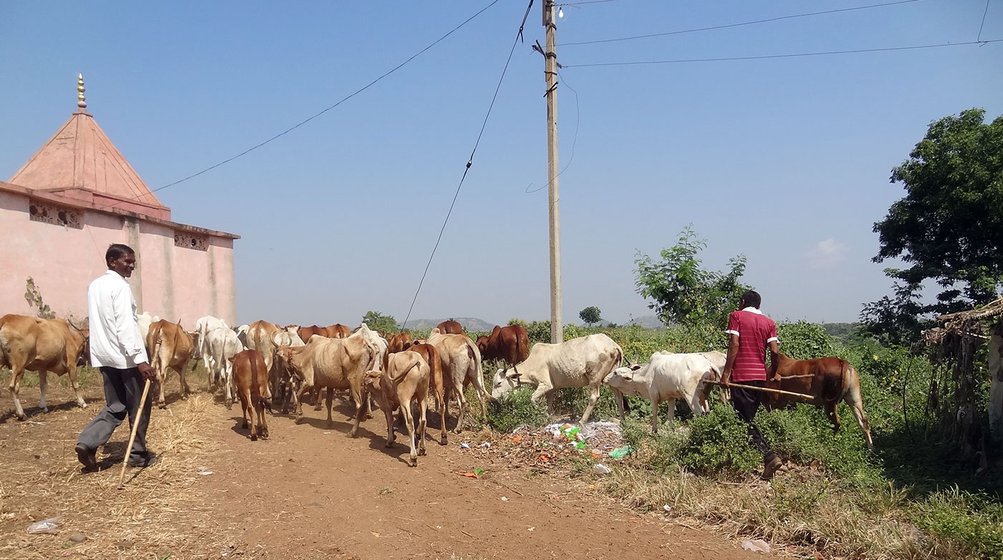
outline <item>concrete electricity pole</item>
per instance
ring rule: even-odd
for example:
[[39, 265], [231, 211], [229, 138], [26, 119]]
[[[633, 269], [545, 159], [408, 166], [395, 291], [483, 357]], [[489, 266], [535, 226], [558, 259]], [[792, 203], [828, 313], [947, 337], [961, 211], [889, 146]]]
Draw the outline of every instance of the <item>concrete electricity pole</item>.
[[546, 35], [545, 62], [545, 77], [547, 88], [548, 179], [549, 229], [551, 308], [551, 343], [563, 342], [562, 304], [560, 264], [560, 242], [558, 164], [558, 151], [556, 121], [557, 109], [557, 62], [555, 32], [555, 0], [543, 0], [543, 23]]

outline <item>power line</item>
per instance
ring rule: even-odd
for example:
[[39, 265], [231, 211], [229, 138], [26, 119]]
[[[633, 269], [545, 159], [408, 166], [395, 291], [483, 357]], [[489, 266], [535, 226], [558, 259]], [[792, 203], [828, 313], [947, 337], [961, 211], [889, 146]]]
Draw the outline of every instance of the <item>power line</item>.
[[822, 11], [781, 16], [757, 20], [690, 29], [625, 37], [587, 41], [563, 43], [559, 45], [563, 47], [626, 41], [649, 38], [733, 28], [743, 26], [754, 25], [784, 20], [860, 10], [870, 9], [916, 2], [920, 0], [897, 0], [899, 1], [870, 5]]
[[449, 31], [399, 64], [357, 90], [315, 114], [257, 144], [237, 154], [185, 177], [152, 190], [151, 192], [156, 192], [179, 184], [201, 175], [237, 159], [272, 142], [321, 116], [371, 87], [403, 67], [444, 40], [497, 3], [500, 0], [494, 0]]
[[986, 0], [986, 4], [983, 16], [981, 21], [979, 30], [977, 40], [981, 41], [981, 35], [989, 7], [989, 0]]
[[485, 130], [509, 66], [516, 47], [523, 39], [523, 30], [534, 0], [529, 0], [527, 8], [500, 76], [490, 103], [470, 155], [467, 161], [435, 243], [432, 250], [405, 318], [400, 324], [402, 328], [409, 319], [435, 254], [439, 245], [455, 204], [468, 172], [472, 165], [475, 154]]
[[682, 59], [596, 63], [574, 64], [561, 64], [565, 68], [571, 68], [660, 64], [696, 63], [707, 62], [742, 61], [820, 56], [865, 53], [899, 51], [977, 45], [982, 45], [992, 43], [1003, 42], [1003, 38], [987, 40], [909, 46], [844, 50], [751, 56]]

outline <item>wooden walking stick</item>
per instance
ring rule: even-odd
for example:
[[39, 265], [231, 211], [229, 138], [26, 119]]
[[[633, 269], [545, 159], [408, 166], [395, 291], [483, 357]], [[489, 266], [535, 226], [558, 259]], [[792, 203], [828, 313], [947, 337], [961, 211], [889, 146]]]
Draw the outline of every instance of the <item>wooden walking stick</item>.
[[124, 482], [125, 472], [134, 443], [138, 428], [151, 384], [150, 380], [146, 378], [144, 387], [132, 425], [131, 432], [126, 452], [123, 461], [118, 488], [120, 491], [124, 486]]
[[705, 380], [704, 382], [721, 386], [725, 388], [732, 388], [732, 387], [784, 395], [804, 398], [815, 399], [814, 395], [783, 390], [764, 387], [760, 387], [740, 384], [736, 383], [731, 383], [725, 384], [719, 381]]

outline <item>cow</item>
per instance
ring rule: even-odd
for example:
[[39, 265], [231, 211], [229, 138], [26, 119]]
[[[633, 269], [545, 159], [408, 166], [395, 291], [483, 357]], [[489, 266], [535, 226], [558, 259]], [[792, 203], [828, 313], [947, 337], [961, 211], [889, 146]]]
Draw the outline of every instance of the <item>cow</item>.
[[[136, 315], [136, 317], [142, 339], [145, 343], [151, 324], [161, 320], [159, 316], [145, 312]], [[150, 348], [146, 348], [148, 355], [151, 349]]]
[[580, 421], [584, 423], [588, 420], [599, 397], [601, 384], [608, 374], [621, 364], [624, 352], [609, 336], [600, 333], [572, 339], [558, 344], [538, 343], [531, 348], [528, 358], [512, 368], [497, 370], [493, 382], [492, 397], [499, 399], [525, 382], [537, 386], [531, 398], [535, 402], [548, 395], [548, 405], [552, 399], [549, 395], [553, 389], [572, 387], [590, 387], [590, 400]]
[[353, 426], [349, 433], [350, 437], [355, 437], [365, 408], [362, 404], [363, 384], [366, 372], [378, 368], [377, 357], [372, 347], [361, 337], [351, 337], [340, 339], [313, 336], [304, 347], [279, 347], [275, 353], [275, 360], [302, 384], [297, 394], [293, 394], [298, 414], [302, 414], [302, 407], [299, 401], [305, 393], [315, 386], [327, 388], [327, 420], [329, 425], [333, 423], [332, 414], [333, 390], [349, 390], [356, 406]]
[[388, 345], [388, 353], [394, 353], [402, 351], [413, 341], [412, 335], [408, 330], [390, 335], [387, 339]]
[[[412, 467], [417, 466], [417, 456], [426, 454], [425, 443], [425, 433], [427, 425], [426, 414], [430, 375], [429, 366], [421, 355], [412, 351], [402, 351], [389, 356], [387, 366], [382, 372], [370, 370], [365, 376], [366, 393], [375, 394], [381, 408], [384, 412], [387, 424], [387, 436], [386, 447], [392, 447], [395, 439], [393, 411], [398, 408], [408, 430], [410, 451], [409, 460]], [[419, 420], [416, 431], [411, 404], [417, 404]]]
[[323, 328], [325, 329], [327, 338], [346, 338], [352, 334], [352, 329], [346, 325], [336, 323]]
[[184, 370], [194, 351], [194, 342], [192, 336], [180, 327], [180, 323], [176, 324], [163, 319], [152, 324], [147, 337], [147, 346], [151, 349], [150, 356], [150, 364], [156, 373], [158, 384], [158, 392], [157, 403], [159, 408], [165, 408], [166, 404], [164, 387], [168, 368], [173, 369], [179, 373], [182, 399], [192, 392], [186, 380]]
[[529, 339], [525, 328], [520, 325], [510, 325], [502, 327], [496, 325], [490, 335], [477, 337], [476, 343], [481, 353], [482, 360], [500, 359], [510, 366], [514, 366], [528, 358], [529, 352]]
[[209, 370], [209, 389], [211, 393], [214, 386], [222, 384], [224, 390], [224, 402], [229, 409], [234, 401], [233, 391], [233, 365], [232, 358], [244, 349], [235, 332], [227, 327], [218, 327], [210, 330], [201, 338], [204, 342], [203, 359], [207, 354], [211, 359], [208, 365], [213, 368]]
[[265, 408], [270, 408], [268, 402], [271, 397], [268, 386], [268, 374], [262, 354], [255, 350], [244, 350], [226, 359], [232, 367], [237, 396], [241, 402], [243, 428], [250, 428], [250, 439], [255, 442], [259, 437], [268, 438], [268, 429], [264, 414]]
[[27, 418], [18, 397], [22, 377], [25, 370], [37, 371], [39, 375], [40, 398], [39, 406], [43, 411], [48, 412], [46, 403], [47, 375], [50, 371], [59, 375], [67, 372], [78, 405], [83, 408], [87, 406], [81, 394], [77, 374], [77, 366], [85, 347], [86, 336], [63, 319], [45, 319], [13, 314], [0, 316], [0, 367], [9, 367], [12, 372], [9, 388], [14, 403], [16, 416], [20, 421]]
[[194, 327], [194, 332], [196, 344], [195, 351], [195, 355], [201, 358], [204, 365], [205, 371], [210, 373], [210, 380], [213, 372], [219, 372], [225, 365], [214, 362], [214, 357], [207, 351], [206, 336], [208, 332], [217, 328], [221, 328], [230, 329], [224, 320], [216, 317], [207, 315], [196, 320]]
[[462, 325], [458, 322], [451, 318], [441, 322], [435, 327], [441, 334], [456, 334], [465, 335], [465, 331]]
[[[436, 347], [429, 344], [410, 341], [404, 349], [419, 353], [429, 366], [429, 388], [431, 393], [435, 395], [436, 401], [436, 406], [440, 419], [440, 435], [439, 444], [444, 445], [448, 444], [446, 427], [447, 413], [447, 404], [450, 397], [450, 391], [451, 383], [448, 383], [444, 373], [444, 367]], [[387, 364], [383, 364], [386, 370]]]
[[845, 360], [835, 357], [827, 357], [804, 360], [795, 360], [781, 353], [777, 353], [775, 363], [771, 364], [767, 388], [778, 389], [808, 395], [804, 398], [772, 393], [768, 393], [764, 403], [768, 409], [791, 407], [798, 401], [822, 407], [833, 426], [833, 432], [840, 430], [840, 421], [835, 409], [840, 399], [848, 405], [856, 418], [865, 436], [868, 448], [873, 450], [873, 443], [868, 420], [863, 407], [859, 382], [859, 376], [855, 368]]
[[448, 386], [457, 399], [459, 408], [454, 432], [459, 434], [462, 430], [462, 421], [467, 408], [467, 402], [464, 393], [465, 386], [472, 383], [476, 390], [481, 404], [482, 414], [486, 417], [487, 413], [486, 402], [491, 399], [483, 385], [481, 357], [478, 348], [466, 335], [458, 334], [442, 334], [437, 328], [433, 328], [426, 342], [436, 348], [443, 366], [444, 385]]
[[618, 407], [621, 423], [624, 419], [627, 396], [637, 395], [651, 402], [652, 411], [651, 418], [653, 434], [658, 432], [658, 408], [660, 402], [667, 401], [669, 405], [669, 424], [674, 420], [676, 400], [682, 398], [695, 416], [710, 411], [706, 400], [710, 385], [703, 382], [719, 380], [727, 357], [722, 352], [684, 353], [654, 352], [647, 364], [619, 367], [605, 377], [604, 381], [613, 391]]

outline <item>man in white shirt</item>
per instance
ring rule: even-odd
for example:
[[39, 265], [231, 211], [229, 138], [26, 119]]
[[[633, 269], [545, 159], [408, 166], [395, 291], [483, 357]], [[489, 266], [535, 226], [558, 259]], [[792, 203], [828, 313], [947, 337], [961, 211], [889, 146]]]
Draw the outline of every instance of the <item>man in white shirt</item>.
[[[144, 379], [155, 380], [155, 373], [150, 364], [136, 317], [136, 304], [127, 280], [135, 269], [136, 259], [134, 250], [127, 245], [111, 244], [106, 253], [106, 262], [109, 270], [90, 284], [88, 291], [88, 303], [91, 365], [100, 368], [107, 406], [81, 431], [75, 450], [85, 472], [97, 470], [96, 450], [107, 442], [115, 429], [128, 416], [131, 428], [140, 405]], [[145, 467], [156, 463], [156, 455], [147, 449], [145, 440], [152, 400], [147, 397], [130, 456], [126, 459], [130, 466]]]

